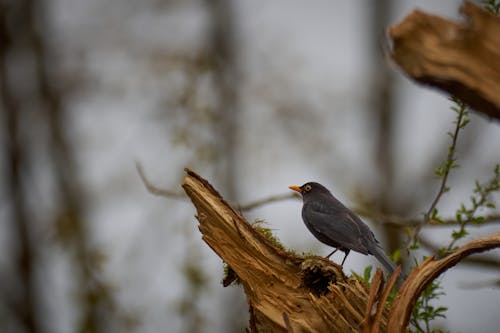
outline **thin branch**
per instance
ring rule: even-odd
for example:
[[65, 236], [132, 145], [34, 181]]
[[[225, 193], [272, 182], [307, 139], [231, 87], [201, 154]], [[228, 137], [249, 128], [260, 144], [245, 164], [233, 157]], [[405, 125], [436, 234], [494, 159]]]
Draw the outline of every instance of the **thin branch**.
[[449, 165], [449, 167], [445, 167], [443, 176], [439, 190], [430, 207], [425, 215], [425, 220], [430, 220], [430, 217], [437, 205], [441, 197], [447, 190], [446, 184], [447, 180], [455, 159], [454, 157], [458, 138], [458, 135], [461, 128], [462, 120], [465, 114], [461, 109], [457, 119], [455, 129], [452, 138], [452, 142], [448, 153], [447, 158], [445, 163]]
[[438, 191], [428, 210], [424, 215], [424, 222], [416, 227], [412, 239], [413, 243], [416, 243], [420, 232], [423, 225], [427, 224], [436, 214], [436, 207], [443, 194], [448, 191], [446, 184], [451, 170], [456, 166], [455, 161], [455, 154], [458, 137], [460, 130], [468, 123], [466, 118], [463, 122], [462, 120], [467, 114], [467, 112], [465, 104], [457, 99], [451, 99], [460, 107], [457, 109], [452, 106], [452, 109], [456, 110], [458, 114], [455, 124], [455, 129], [453, 134], [449, 133], [452, 139], [450, 147], [448, 149], [448, 154], [446, 160], [437, 170], [442, 177], [441, 183]]
[[148, 191], [149, 192], [154, 195], [159, 196], [176, 199], [180, 199], [183, 200], [187, 199], [185, 194], [171, 190], [158, 188], [154, 185], [146, 178], [142, 165], [139, 162], [135, 161], [136, 169], [144, 185]]
[[244, 205], [240, 205], [239, 208], [242, 211], [249, 211], [258, 207], [271, 203], [287, 200], [294, 199], [298, 196], [294, 193], [285, 193], [287, 194], [282, 194], [270, 196], [266, 198], [254, 201]]
[[493, 288], [497, 287], [496, 288], [500, 287], [500, 279], [489, 279], [491, 280], [483, 281], [477, 281], [460, 283], [461, 288], [466, 289], [474, 289]]
[[452, 236], [452, 240], [446, 250], [448, 252], [452, 250], [458, 240], [462, 238], [467, 234], [466, 227], [475, 221], [479, 221], [475, 215], [478, 210], [483, 207], [496, 207], [492, 202], [488, 200], [489, 195], [494, 192], [500, 190], [500, 166], [497, 164], [495, 168], [494, 176], [490, 179], [488, 183], [483, 185], [476, 181], [476, 187], [474, 191], [475, 195], [471, 197], [471, 203], [472, 207], [468, 209], [462, 204], [460, 209], [457, 213], [457, 217], [460, 227], [459, 232], [453, 231]]
[[[490, 257], [486, 256], [476, 256], [472, 257], [468, 257], [463, 260], [463, 264], [478, 266], [485, 268], [493, 269], [498, 270], [500, 267], [500, 261]], [[434, 244], [427, 239], [423, 237], [419, 238], [420, 245], [421, 245], [432, 253], [439, 253], [439, 247]]]
[[[145, 175], [142, 165], [136, 161], [135, 163], [137, 171], [144, 185], [149, 192], [154, 195], [163, 197], [176, 199], [187, 200], [187, 198], [185, 194], [171, 190], [158, 187], [152, 184], [152, 183]], [[280, 194], [271, 196], [261, 199], [242, 205], [235, 205], [241, 211], [249, 211], [267, 204], [297, 198], [297, 195], [294, 193], [288, 193], [284, 194]]]
[[[415, 227], [421, 225], [424, 227], [450, 227], [460, 225], [460, 223], [454, 218], [444, 219], [440, 221], [431, 219], [425, 224], [423, 224], [422, 219], [417, 217], [407, 217], [391, 214], [385, 214], [380, 212], [360, 208], [356, 209], [353, 209], [354, 212], [366, 218], [373, 219], [377, 223], [400, 228], [403, 227]], [[480, 227], [489, 224], [496, 223], [500, 223], [500, 213], [496, 213], [488, 216], [485, 216], [481, 223], [475, 223], [468, 226]]]

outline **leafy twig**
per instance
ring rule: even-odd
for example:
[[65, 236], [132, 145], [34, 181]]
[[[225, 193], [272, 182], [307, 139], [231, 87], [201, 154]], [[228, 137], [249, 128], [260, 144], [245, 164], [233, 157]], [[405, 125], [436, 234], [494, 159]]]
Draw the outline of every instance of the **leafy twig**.
[[[439, 222], [443, 220], [439, 216], [437, 206], [441, 197], [450, 190], [447, 185], [448, 177], [452, 169], [459, 167], [455, 156], [459, 133], [469, 122], [467, 107], [462, 101], [455, 97], [449, 99], [455, 104], [450, 108], [456, 112], [455, 128], [453, 132], [447, 132], [451, 139], [447, 156], [444, 162], [435, 170], [435, 174], [441, 178], [441, 183], [438, 191], [425, 215], [424, 213], [423, 223], [417, 226], [413, 233], [411, 249], [418, 249], [418, 244], [419, 234], [423, 226], [428, 225], [431, 220]], [[435, 280], [426, 287], [416, 301], [411, 316], [411, 321], [417, 330], [417, 332], [431, 332], [430, 326], [430, 322], [439, 317], [445, 317], [446, 307], [434, 307], [429, 303], [444, 294], [441, 290], [440, 282]], [[425, 328], [421, 327], [420, 322], [424, 322]]]
[[[430, 322], [440, 317], [445, 318], [445, 313], [448, 308], [446, 307], [435, 307], [431, 305], [431, 301], [436, 300], [441, 296], [445, 294], [442, 290], [440, 283], [435, 280], [427, 286], [422, 293], [420, 298], [418, 298], [413, 309], [411, 318], [410, 322], [415, 326], [417, 332], [431, 332], [430, 326]], [[425, 330], [420, 324], [421, 321], [425, 326]], [[436, 332], [435, 329], [431, 331]]]
[[455, 156], [456, 148], [459, 134], [461, 129], [463, 129], [469, 122], [467, 107], [462, 101], [455, 97], [451, 97], [450, 99], [455, 105], [450, 108], [456, 112], [455, 128], [453, 133], [448, 131], [448, 134], [452, 140], [448, 149], [448, 154], [446, 160], [434, 171], [441, 179], [441, 183], [438, 191], [428, 210], [424, 215], [424, 223], [416, 227], [413, 236], [413, 247], [417, 247], [418, 237], [423, 225], [427, 224], [431, 220], [439, 221], [440, 219], [438, 215], [437, 205], [443, 194], [449, 191], [447, 184], [448, 177], [452, 169], [458, 167]]
[[467, 209], [463, 203], [462, 203], [459, 210], [456, 213], [456, 219], [460, 226], [459, 230], [454, 230], [452, 233], [452, 240], [446, 249], [443, 249], [446, 254], [455, 249], [455, 245], [457, 241], [465, 237], [468, 233], [465, 227], [471, 224], [482, 224], [485, 219], [481, 216], [476, 216], [477, 211], [481, 208], [486, 208], [495, 209], [495, 204], [489, 200], [489, 195], [494, 192], [500, 190], [500, 164], [496, 164], [494, 171], [494, 176], [485, 184], [480, 184], [477, 180], [475, 186], [474, 193], [470, 198], [471, 207]]
[[497, 15], [500, 13], [500, 1], [494, 0], [483, 0], [482, 2], [486, 10], [491, 13]]

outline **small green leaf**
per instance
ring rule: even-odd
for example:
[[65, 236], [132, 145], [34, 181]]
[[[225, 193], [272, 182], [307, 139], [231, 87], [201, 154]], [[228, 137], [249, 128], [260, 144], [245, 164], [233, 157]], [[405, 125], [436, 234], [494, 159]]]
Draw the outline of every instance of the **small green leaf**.
[[367, 282], [369, 281], [371, 277], [372, 267], [370, 264], [369, 266], [367, 266], [364, 270], [363, 275], [363, 279], [366, 283]]
[[444, 257], [447, 253], [448, 255], [448, 252], [446, 248], [445, 247], [441, 247], [438, 249], [438, 253], [440, 257]]
[[470, 119], [464, 119], [460, 125], [460, 128], [464, 128], [470, 121]]
[[393, 262], [399, 262], [401, 258], [401, 248], [400, 250], [399, 248], [395, 250], [390, 257]]
[[456, 240], [460, 239], [468, 235], [468, 232], [464, 229], [460, 229], [462, 230], [454, 231], [452, 233], [452, 238]]
[[417, 241], [413, 243], [407, 248], [410, 250], [416, 250], [420, 248], [420, 246], [418, 242]]
[[482, 216], [480, 216], [472, 218], [472, 222], [475, 224], [480, 224], [484, 222], [485, 220], [486, 219]]

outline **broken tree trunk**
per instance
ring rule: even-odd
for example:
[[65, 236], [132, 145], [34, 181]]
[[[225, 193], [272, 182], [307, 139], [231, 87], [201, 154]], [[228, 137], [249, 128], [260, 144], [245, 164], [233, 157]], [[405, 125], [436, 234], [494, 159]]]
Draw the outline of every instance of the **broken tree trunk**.
[[413, 305], [423, 289], [437, 276], [469, 254], [486, 250], [500, 246], [500, 233], [481, 239], [476, 240], [461, 248], [453, 254], [436, 261], [432, 257], [415, 269], [401, 288], [390, 310], [386, 307], [386, 299], [395, 282], [400, 270], [398, 269], [384, 288], [381, 270], [377, 270], [370, 287], [354, 278], [345, 276], [341, 266], [320, 257], [304, 258], [284, 251], [277, 246], [239, 213], [229, 206], [213, 187], [205, 180], [191, 170], [186, 169], [187, 174], [182, 185], [196, 208], [202, 238], [231, 269], [238, 278], [246, 294], [250, 309], [250, 331], [255, 332], [399, 332], [405, 332]]
[[461, 8], [461, 13], [466, 17], [466, 21], [462, 23], [457, 23], [416, 10], [409, 15], [400, 23], [389, 28], [388, 33], [392, 43], [390, 55], [394, 61], [409, 77], [418, 82], [436, 87], [457, 97], [474, 109], [495, 118], [500, 119], [500, 52], [500, 18], [467, 1]]

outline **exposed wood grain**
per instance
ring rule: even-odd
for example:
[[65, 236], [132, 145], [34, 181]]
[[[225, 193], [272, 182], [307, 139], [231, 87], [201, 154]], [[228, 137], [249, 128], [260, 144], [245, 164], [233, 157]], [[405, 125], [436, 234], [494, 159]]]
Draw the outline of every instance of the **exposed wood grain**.
[[495, 118], [500, 119], [500, 52], [500, 18], [467, 1], [461, 8], [461, 13], [465, 16], [465, 20], [460, 23], [455, 22], [417, 10], [413, 11], [401, 22], [389, 28], [388, 33], [392, 43], [390, 56], [403, 72], [417, 82], [439, 88], [461, 99], [474, 109]]

